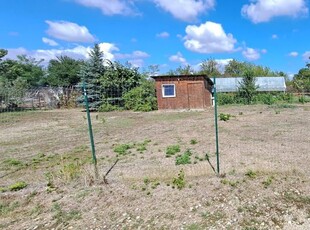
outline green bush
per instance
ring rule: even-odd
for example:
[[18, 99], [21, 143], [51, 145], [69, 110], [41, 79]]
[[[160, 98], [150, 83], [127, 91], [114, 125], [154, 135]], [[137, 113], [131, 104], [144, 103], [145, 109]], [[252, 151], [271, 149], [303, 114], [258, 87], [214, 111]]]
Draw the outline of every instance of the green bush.
[[218, 105], [223, 105], [234, 104], [238, 103], [238, 101], [236, 97], [236, 94], [234, 93], [218, 93], [217, 95], [217, 99]]
[[124, 94], [123, 98], [125, 102], [125, 108], [130, 110], [147, 112], [149, 111], [156, 110], [157, 108], [157, 101], [155, 93], [155, 85], [153, 81], [144, 81], [141, 85], [131, 90]]
[[263, 93], [255, 95], [254, 100], [257, 103], [261, 103], [265, 104], [270, 105], [274, 104], [277, 100], [276, 97], [269, 93]]
[[111, 103], [105, 103], [101, 105], [98, 110], [100, 112], [108, 112], [115, 111], [120, 109], [118, 106], [110, 104]]

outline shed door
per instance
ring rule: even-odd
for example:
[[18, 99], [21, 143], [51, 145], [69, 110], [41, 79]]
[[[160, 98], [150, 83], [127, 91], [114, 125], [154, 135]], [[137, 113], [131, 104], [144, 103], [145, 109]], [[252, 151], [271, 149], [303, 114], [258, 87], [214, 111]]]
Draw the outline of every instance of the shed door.
[[187, 84], [188, 92], [188, 99], [189, 109], [204, 108], [203, 104], [203, 84], [199, 82], [200, 83], [189, 83]]

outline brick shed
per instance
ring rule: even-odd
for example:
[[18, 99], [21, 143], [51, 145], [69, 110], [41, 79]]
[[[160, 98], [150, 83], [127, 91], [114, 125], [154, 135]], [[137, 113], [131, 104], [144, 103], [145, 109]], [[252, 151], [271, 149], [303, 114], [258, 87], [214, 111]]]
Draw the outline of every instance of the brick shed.
[[212, 106], [212, 89], [213, 83], [210, 78], [205, 75], [164, 75], [162, 76], [154, 76], [151, 78], [155, 79], [156, 87], [156, 91], [158, 106], [158, 110], [165, 109], [203, 109]]

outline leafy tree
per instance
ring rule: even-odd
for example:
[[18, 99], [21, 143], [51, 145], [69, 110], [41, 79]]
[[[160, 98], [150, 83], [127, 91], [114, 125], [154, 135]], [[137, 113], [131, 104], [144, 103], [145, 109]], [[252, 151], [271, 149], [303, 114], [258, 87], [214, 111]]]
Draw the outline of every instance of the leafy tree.
[[244, 71], [245, 66], [244, 62], [240, 62], [234, 59], [230, 61], [229, 62], [225, 67], [224, 72], [224, 76], [231, 77], [237, 77], [242, 76], [242, 75]]
[[185, 65], [187, 66], [180, 66], [175, 70], [171, 70], [166, 73], [166, 75], [189, 75], [194, 74], [194, 70], [192, 69], [190, 65]]
[[244, 74], [242, 80], [239, 84], [238, 91], [238, 96], [243, 99], [246, 104], [250, 104], [252, 103], [258, 87], [256, 85], [256, 78], [252, 69], [249, 69], [244, 72]]
[[[296, 89], [300, 92], [304, 93], [305, 92], [310, 92], [310, 64], [308, 63], [307, 63], [305, 68], [300, 69], [298, 73], [298, 74], [295, 75], [293, 79], [293, 84]], [[310, 57], [309, 58], [310, 60]]]
[[0, 49], [0, 61], [1, 61], [3, 57], [7, 55], [8, 51], [4, 49]]
[[100, 79], [100, 85], [103, 98], [105, 103], [109, 103], [113, 105], [119, 105], [123, 106], [122, 102], [123, 100], [123, 95], [127, 92], [140, 85], [141, 81], [146, 77], [138, 72], [138, 68], [130, 66], [130, 63], [126, 63], [126, 65], [122, 65], [121, 63], [108, 61], [108, 64], [104, 73]]
[[76, 60], [67, 56], [61, 56], [56, 59], [54, 59], [50, 60], [47, 70], [48, 75], [47, 79], [47, 83], [51, 86], [70, 87], [74, 85], [75, 85], [81, 81], [79, 73], [82, 65], [83, 61]]
[[218, 68], [218, 64], [215, 60], [211, 59], [206, 60], [208, 61], [205, 60], [201, 63], [200, 67], [200, 71], [199, 69], [198, 74], [204, 74], [210, 77], [217, 77], [222, 75], [219, 70]]
[[[28, 88], [40, 85], [42, 79], [44, 75], [44, 71], [40, 65], [41, 61], [38, 61], [33, 58], [29, 57], [25, 55], [17, 56], [17, 60], [5, 59], [7, 60], [0, 60], [0, 97], [1, 101], [4, 101], [7, 106], [13, 105], [13, 104], [17, 106], [22, 100]], [[2, 57], [8, 53], [4, 50], [0, 51]]]

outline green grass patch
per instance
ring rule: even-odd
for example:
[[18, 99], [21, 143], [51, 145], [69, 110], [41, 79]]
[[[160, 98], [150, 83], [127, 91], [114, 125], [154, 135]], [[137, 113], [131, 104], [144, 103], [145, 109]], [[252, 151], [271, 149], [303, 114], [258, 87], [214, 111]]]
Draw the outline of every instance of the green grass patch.
[[166, 157], [170, 157], [181, 151], [180, 146], [178, 145], [171, 145], [167, 147], [166, 150]]
[[176, 157], [176, 165], [192, 164], [191, 163], [191, 156], [192, 154], [190, 149], [186, 150], [183, 154]]
[[8, 186], [8, 190], [13, 191], [18, 191], [25, 188], [25, 186], [26, 188], [28, 184], [27, 183], [23, 181], [18, 181], [20, 182], [17, 182]]

